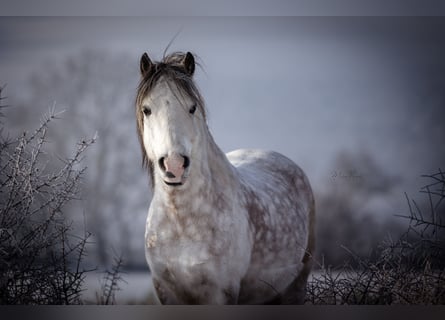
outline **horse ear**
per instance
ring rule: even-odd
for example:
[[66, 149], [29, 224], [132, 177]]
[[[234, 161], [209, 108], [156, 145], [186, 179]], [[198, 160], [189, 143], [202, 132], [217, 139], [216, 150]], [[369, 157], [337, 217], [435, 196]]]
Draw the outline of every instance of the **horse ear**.
[[140, 63], [140, 70], [142, 77], [144, 77], [148, 74], [152, 72], [154, 66], [152, 62], [147, 53], [144, 53], [141, 58]]
[[186, 72], [189, 76], [193, 76], [195, 69], [195, 60], [193, 54], [192, 54], [189, 52], [187, 52], [182, 62], [184, 68]]

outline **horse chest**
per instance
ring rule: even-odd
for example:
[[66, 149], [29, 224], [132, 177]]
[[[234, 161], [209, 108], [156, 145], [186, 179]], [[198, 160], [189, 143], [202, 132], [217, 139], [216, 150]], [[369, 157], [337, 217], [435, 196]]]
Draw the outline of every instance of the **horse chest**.
[[[156, 207], [156, 203], [151, 203], [155, 205], [150, 210], [146, 228], [146, 247], [147, 259], [155, 281], [162, 283], [167, 287], [175, 288], [174, 292], [193, 290], [198, 287], [209, 288], [210, 284], [220, 288], [234, 288], [233, 279], [238, 282], [247, 269], [251, 250], [247, 231], [247, 220], [244, 214], [237, 212], [238, 218], [234, 219], [233, 208], [229, 211], [222, 211], [215, 215], [215, 211], [207, 212], [201, 212], [197, 215], [190, 212], [179, 211], [175, 212], [164, 206]], [[199, 207], [206, 208], [205, 204]]]
[[231, 249], [234, 245], [233, 241], [231, 228], [233, 223], [229, 223], [230, 219], [225, 219], [221, 216], [216, 218], [211, 215], [206, 213], [194, 214], [185, 210], [177, 211], [164, 207], [152, 208], [147, 221], [146, 232], [146, 248], [148, 257], [152, 264], [151, 268], [163, 268], [166, 264], [171, 268], [178, 268], [182, 270], [190, 268], [194, 268], [198, 265], [206, 264], [208, 266], [217, 263], [226, 256], [231, 254]]
[[190, 222], [185, 224], [176, 220], [170, 220], [168, 216], [164, 216], [158, 221], [152, 221], [148, 223], [146, 234], [146, 245], [149, 254], [165, 261], [184, 260], [184, 257], [207, 258], [212, 257], [211, 248], [216, 239], [212, 238], [212, 231], [215, 227], [209, 226], [206, 228], [201, 225]]

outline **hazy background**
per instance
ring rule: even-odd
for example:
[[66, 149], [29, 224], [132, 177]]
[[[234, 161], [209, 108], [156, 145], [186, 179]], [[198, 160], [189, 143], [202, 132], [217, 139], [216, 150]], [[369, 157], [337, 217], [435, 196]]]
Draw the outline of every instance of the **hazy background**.
[[154, 61], [160, 59], [169, 41], [179, 32], [169, 51], [193, 51], [202, 67], [197, 69], [196, 80], [207, 103], [210, 130], [224, 152], [243, 147], [263, 148], [281, 152], [301, 166], [310, 179], [317, 199], [319, 259], [334, 264], [341, 263], [345, 256], [340, 244], [364, 254], [388, 234], [399, 230], [396, 214], [408, 213], [404, 191], [414, 198], [423, 183], [421, 176], [444, 168], [445, 158], [445, 20], [440, 18], [312, 17], [0, 17], [0, 85], [6, 84], [7, 104], [13, 107], [5, 111], [4, 129], [12, 133], [35, 128], [46, 111], [53, 106], [64, 112], [54, 124], [50, 144], [54, 159], [70, 155], [79, 139], [98, 134], [98, 141], [89, 151], [84, 162], [88, 169], [84, 182], [84, 198], [70, 209], [70, 216], [81, 225], [85, 216], [86, 226], [93, 234], [88, 263], [107, 265], [115, 253], [123, 254], [127, 267], [144, 268], [143, 235], [150, 196], [147, 175], [141, 168], [141, 156], [136, 135], [133, 104], [139, 76], [139, 57], [146, 51]]

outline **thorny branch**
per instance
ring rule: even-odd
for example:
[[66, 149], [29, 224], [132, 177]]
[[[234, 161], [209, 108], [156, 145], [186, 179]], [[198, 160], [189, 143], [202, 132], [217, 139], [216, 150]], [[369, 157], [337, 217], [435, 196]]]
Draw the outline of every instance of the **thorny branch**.
[[80, 164], [86, 149], [95, 142], [95, 138], [81, 141], [77, 146], [72, 156], [55, 168], [53, 159], [45, 151], [46, 140], [50, 123], [59, 116], [53, 107], [44, 118], [40, 126], [30, 135], [25, 132], [15, 139], [5, 138], [0, 131], [0, 304], [62, 304], [81, 303], [80, 296], [85, 271], [81, 269], [81, 262], [84, 257], [89, 234], [85, 232], [82, 238], [74, 235], [63, 211], [66, 205], [71, 201], [78, 198], [81, 179], [86, 170]]

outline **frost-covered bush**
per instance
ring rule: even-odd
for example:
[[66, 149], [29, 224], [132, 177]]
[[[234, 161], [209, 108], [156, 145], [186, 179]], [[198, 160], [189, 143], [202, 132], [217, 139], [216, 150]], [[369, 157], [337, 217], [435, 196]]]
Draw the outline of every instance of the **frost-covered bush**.
[[[83, 155], [94, 140], [85, 140], [78, 143], [70, 159], [56, 159], [49, 155], [46, 150], [48, 132], [51, 122], [58, 118], [54, 110], [50, 112], [32, 134], [25, 132], [16, 137], [9, 137], [5, 132], [3, 125], [7, 117], [0, 118], [0, 197], [0, 304], [64, 304], [81, 303], [80, 296], [85, 271], [81, 267], [81, 262], [84, 255], [89, 234], [85, 232], [81, 237], [76, 236], [69, 221], [64, 214], [64, 210], [69, 202], [77, 198], [82, 176], [86, 170], [80, 164]], [[3, 97], [0, 104], [5, 102]]]

